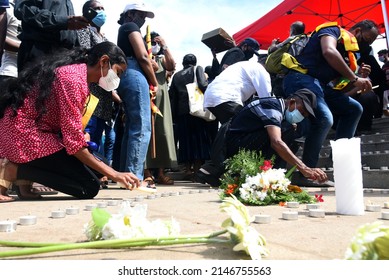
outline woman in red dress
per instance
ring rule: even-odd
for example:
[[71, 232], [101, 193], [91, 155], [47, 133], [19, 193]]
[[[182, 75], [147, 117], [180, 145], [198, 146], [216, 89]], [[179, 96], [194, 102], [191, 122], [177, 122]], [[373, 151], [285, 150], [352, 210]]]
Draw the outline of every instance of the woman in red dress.
[[90, 100], [89, 83], [94, 82], [109, 91], [115, 89], [121, 81], [119, 77], [127, 68], [125, 55], [119, 47], [108, 41], [95, 46], [89, 50], [78, 49], [68, 50], [32, 63], [30, 67], [21, 73], [17, 79], [1, 89], [0, 104], [0, 202], [6, 202], [14, 200], [7, 195], [7, 189], [11, 183], [17, 180], [23, 180], [37, 182], [78, 198], [92, 198], [97, 195], [101, 183], [95, 173], [105, 175], [114, 181], [122, 184], [131, 189], [139, 185], [139, 181], [135, 174], [118, 172], [96, 158], [89, 152], [82, 125], [82, 117]]

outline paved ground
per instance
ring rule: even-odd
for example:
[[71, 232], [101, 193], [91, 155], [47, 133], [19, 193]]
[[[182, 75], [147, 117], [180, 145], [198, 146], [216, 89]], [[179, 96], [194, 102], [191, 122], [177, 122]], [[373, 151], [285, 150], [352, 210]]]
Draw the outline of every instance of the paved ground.
[[[111, 199], [126, 199], [144, 195], [144, 201], [134, 203], [146, 203], [148, 207], [148, 218], [152, 220], [157, 218], [168, 219], [172, 216], [180, 223], [182, 234], [201, 234], [210, 233], [221, 229], [220, 225], [227, 216], [219, 210], [220, 202], [217, 192], [208, 192], [209, 187], [201, 184], [179, 181], [173, 186], [158, 187], [158, 192], [166, 195], [172, 192], [187, 192], [181, 195], [161, 197], [156, 199], [146, 199], [147, 194], [143, 192], [122, 190], [111, 184], [108, 189], [102, 190], [94, 200], [77, 200], [62, 194], [46, 196], [41, 201], [18, 201], [0, 204], [0, 220], [17, 220], [21, 217], [29, 214], [37, 216], [37, 224], [30, 226], [17, 226], [17, 231], [10, 233], [0, 232], [0, 240], [48, 242], [78, 242], [86, 239], [83, 233], [83, 225], [90, 220], [90, 212], [84, 210], [85, 205]], [[271, 215], [271, 224], [253, 224], [267, 238], [267, 246], [270, 252], [267, 260], [321, 260], [342, 259], [351, 238], [359, 226], [365, 223], [381, 220], [381, 212], [366, 212], [361, 216], [345, 216], [336, 214], [335, 190], [331, 189], [326, 191], [319, 189], [307, 189], [312, 194], [323, 194], [324, 202], [319, 205], [327, 212], [325, 218], [309, 218], [304, 204], [298, 208], [299, 216], [298, 221], [287, 221], [282, 219], [282, 212], [289, 210], [282, 206], [249, 207], [250, 215], [267, 214]], [[232, 252], [232, 247], [225, 245], [205, 244], [207, 245], [183, 245], [167, 247], [142, 248], [126, 250], [86, 250], [68, 251], [30, 256], [31, 259], [51, 259], [88, 260], [111, 259], [161, 260], [248, 259], [243, 253]], [[374, 190], [364, 193], [365, 204], [378, 204], [384, 207], [384, 202], [389, 202], [388, 190]], [[72, 206], [80, 208], [80, 213], [76, 215], [69, 215], [61, 219], [54, 219], [50, 217], [52, 210], [65, 209]], [[107, 210], [111, 213], [117, 213], [119, 206], [108, 206]], [[0, 251], [14, 249], [0, 247]], [[197, 193], [188, 193], [193, 190], [202, 191]], [[385, 224], [389, 224], [388, 220], [382, 220]], [[383, 208], [382, 211], [389, 211]]]

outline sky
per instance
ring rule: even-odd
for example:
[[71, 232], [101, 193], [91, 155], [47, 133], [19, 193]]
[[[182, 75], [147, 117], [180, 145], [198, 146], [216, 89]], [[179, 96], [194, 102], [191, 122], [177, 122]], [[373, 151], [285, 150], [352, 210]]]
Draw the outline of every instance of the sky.
[[[253, 0], [146, 0], [142, 1], [154, 12], [155, 16], [153, 19], [147, 18], [145, 24], [141, 30], [144, 37], [147, 25], [149, 25], [151, 31], [155, 31], [161, 35], [165, 40], [175, 60], [177, 66], [176, 70], [182, 69], [182, 59], [185, 54], [192, 53], [197, 57], [198, 64], [204, 67], [212, 63], [212, 54], [210, 49], [201, 41], [203, 34], [218, 28], [222, 28], [231, 36], [255, 21], [278, 5], [283, 0], [269, 0], [265, 1]], [[109, 40], [115, 43], [117, 42], [117, 33], [119, 26], [117, 22], [119, 15], [123, 12], [125, 5], [132, 2], [127, 0], [100, 0], [104, 7], [107, 14], [107, 22], [102, 26], [102, 31]], [[82, 7], [86, 0], [72, 0], [76, 15], [81, 15]], [[377, 40], [373, 45], [375, 55], [380, 50], [386, 48], [385, 40]], [[220, 61], [224, 53], [219, 53], [216, 58]], [[289, 32], [289, 26], [285, 26], [286, 32]]]

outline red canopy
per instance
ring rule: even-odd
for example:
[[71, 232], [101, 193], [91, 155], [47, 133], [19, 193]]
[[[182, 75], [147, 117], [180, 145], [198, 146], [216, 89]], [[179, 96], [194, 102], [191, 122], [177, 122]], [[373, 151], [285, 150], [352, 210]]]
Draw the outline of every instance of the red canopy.
[[[289, 0], [285, 0], [265, 15], [245, 28], [233, 35], [233, 37], [237, 44], [246, 38], [251, 37], [255, 39], [262, 45], [260, 49], [267, 49], [274, 38], [280, 38], [281, 42], [289, 36], [289, 26], [295, 21], [303, 21], [306, 26], [306, 33], [312, 32], [316, 26], [328, 21], [337, 21], [343, 28], [348, 29], [356, 23], [365, 19], [369, 19], [375, 21], [378, 25], [383, 33], [385, 27], [382, 8], [380, 0]], [[388, 10], [388, 3], [386, 2], [386, 10]]]

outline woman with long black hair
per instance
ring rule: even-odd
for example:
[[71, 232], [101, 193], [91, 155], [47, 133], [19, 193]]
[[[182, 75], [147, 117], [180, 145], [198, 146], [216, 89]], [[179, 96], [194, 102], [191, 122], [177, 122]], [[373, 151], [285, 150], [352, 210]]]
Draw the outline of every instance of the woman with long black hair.
[[78, 198], [92, 198], [97, 195], [100, 187], [100, 182], [95, 172], [105, 175], [116, 182], [120, 183], [131, 189], [139, 185], [139, 180], [134, 174], [118, 172], [96, 158], [89, 152], [83, 129], [83, 115], [89, 111], [88, 107], [93, 99], [88, 88], [88, 83], [95, 82], [108, 91], [116, 89], [120, 81], [119, 77], [127, 68], [126, 58], [121, 49], [111, 42], [104, 42], [94, 46], [91, 50], [76, 49], [59, 52], [36, 63], [31, 65], [21, 72], [17, 80], [13, 81], [0, 91], [0, 202], [6, 202], [14, 200], [7, 195], [7, 189], [11, 183], [17, 180], [31, 181], [50, 186], [55, 189]]

